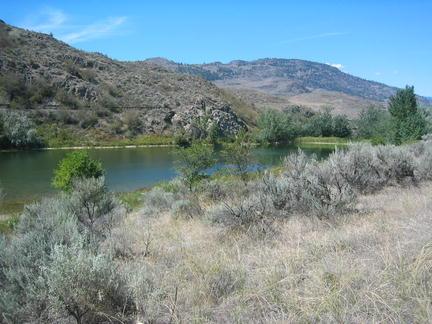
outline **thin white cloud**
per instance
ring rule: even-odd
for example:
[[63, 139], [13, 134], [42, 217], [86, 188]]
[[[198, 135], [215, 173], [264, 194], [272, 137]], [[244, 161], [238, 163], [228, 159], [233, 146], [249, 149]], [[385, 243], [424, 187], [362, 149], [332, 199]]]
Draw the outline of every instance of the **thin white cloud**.
[[115, 17], [109, 17], [93, 23], [85, 25], [76, 25], [70, 24], [70, 17], [63, 12], [62, 10], [50, 8], [43, 8], [36, 17], [33, 17], [33, 22], [24, 24], [24, 28], [40, 32], [48, 33], [52, 33], [59, 39], [71, 44], [88, 41], [113, 35], [119, 32], [119, 28], [126, 22], [127, 17], [123, 16]]
[[60, 28], [63, 26], [67, 19], [66, 14], [61, 10], [50, 8], [45, 8], [41, 10], [36, 20], [36, 22], [24, 24], [24, 28], [40, 32], [45, 32], [43, 33], [51, 32]]
[[379, 76], [383, 73], [379, 72], [375, 72], [376, 77], [377, 76]]
[[336, 68], [340, 70], [342, 70], [344, 67], [344, 65], [339, 63], [325, 63], [328, 65]]
[[303, 41], [316, 39], [333, 37], [340, 36], [348, 35], [350, 33], [344, 32], [326, 32], [328, 33], [324, 33], [307, 36], [289, 39], [287, 40], [281, 41], [280, 44], [286, 44]]
[[114, 34], [120, 25], [121, 26], [126, 21], [127, 17], [116, 17], [112, 18], [108, 18], [103, 21], [85, 26], [80, 30], [59, 35], [59, 39], [71, 44], [76, 43], [83, 42], [109, 36]]

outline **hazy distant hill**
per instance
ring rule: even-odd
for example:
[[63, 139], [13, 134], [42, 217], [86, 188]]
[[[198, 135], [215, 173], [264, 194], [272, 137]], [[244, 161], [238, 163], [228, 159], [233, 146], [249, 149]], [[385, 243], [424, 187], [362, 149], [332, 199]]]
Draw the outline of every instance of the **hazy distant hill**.
[[[46, 34], [29, 31], [11, 26], [0, 21], [0, 75], [3, 79], [0, 89], [0, 104], [9, 104], [19, 109], [31, 109], [38, 112], [39, 117], [50, 114], [50, 120], [56, 121], [56, 110], [62, 112], [64, 117], [65, 110], [69, 117], [68, 127], [74, 127], [73, 119], [93, 118], [91, 128], [98, 128], [103, 132], [110, 132], [111, 125], [116, 129], [112, 132], [122, 132], [123, 126], [118, 126], [118, 121], [128, 122], [124, 115], [133, 113], [132, 118], [140, 122], [136, 123], [138, 133], [170, 133], [176, 127], [188, 127], [195, 116], [206, 115], [219, 124], [223, 131], [230, 132], [239, 127], [242, 123], [233, 110], [239, 107], [244, 110], [244, 104], [206, 80], [196, 76], [181, 74], [144, 62], [123, 62], [111, 59], [103, 54], [85, 52], [74, 48]], [[47, 90], [31, 96], [27, 101], [14, 99], [9, 88], [15, 84], [19, 88], [25, 83], [28, 88], [38, 86]], [[107, 112], [105, 108], [110, 108], [111, 112]]]
[[[261, 97], [261, 101], [268, 101], [267, 104], [277, 100], [281, 106], [291, 104], [304, 105], [316, 108], [327, 105], [332, 106], [337, 110], [349, 114], [354, 114], [362, 108], [371, 104], [385, 104], [389, 97], [394, 94], [397, 88], [388, 86], [384, 84], [359, 78], [343, 72], [336, 68], [326, 64], [294, 59], [261, 59], [254, 61], [245, 61], [237, 60], [225, 64], [220, 62], [198, 65], [179, 64], [162, 58], [154, 58], [146, 61], [174, 71], [203, 77], [221, 87], [235, 90], [245, 100], [253, 102], [256, 97]], [[428, 102], [427, 98], [419, 98], [422, 103]], [[260, 92], [254, 94], [250, 90]]]

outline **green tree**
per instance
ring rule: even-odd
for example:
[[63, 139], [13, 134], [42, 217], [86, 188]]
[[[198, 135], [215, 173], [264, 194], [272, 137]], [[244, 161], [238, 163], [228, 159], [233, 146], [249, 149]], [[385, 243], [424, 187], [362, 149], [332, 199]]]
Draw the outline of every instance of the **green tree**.
[[248, 170], [252, 162], [252, 149], [253, 147], [246, 133], [242, 130], [237, 136], [235, 141], [224, 146], [222, 153], [224, 160], [228, 164], [232, 165], [234, 173], [239, 176], [246, 183], [248, 176]]
[[298, 134], [294, 124], [290, 118], [288, 114], [271, 110], [270, 110], [260, 115], [257, 123], [260, 130], [257, 138], [261, 141], [269, 143], [287, 142], [295, 138]]
[[325, 111], [317, 114], [311, 117], [309, 122], [305, 125], [305, 135], [314, 136], [332, 136], [334, 131], [333, 126], [333, 118], [329, 110]]
[[347, 117], [343, 115], [338, 115], [333, 118], [333, 136], [340, 137], [347, 137], [351, 136], [352, 131], [351, 130], [350, 123]]
[[176, 151], [176, 169], [180, 174], [184, 181], [191, 191], [192, 191], [194, 184], [198, 182], [205, 177], [204, 171], [214, 165], [215, 163], [213, 148], [212, 146], [201, 144], [203, 143], [193, 143], [190, 147], [182, 148], [178, 148]]
[[54, 172], [53, 185], [55, 188], [60, 189], [64, 191], [69, 191], [72, 187], [74, 180], [82, 178], [97, 178], [101, 177], [105, 173], [100, 162], [90, 158], [86, 151], [75, 151], [70, 153], [60, 162], [58, 166]]
[[371, 106], [366, 109], [362, 110], [360, 114], [358, 119], [356, 120], [357, 136], [361, 138], [367, 138], [367, 139], [380, 137], [384, 139], [388, 135], [390, 131], [390, 117], [389, 113], [384, 110], [374, 106]]
[[394, 143], [399, 144], [411, 140], [419, 139], [424, 134], [426, 125], [423, 115], [419, 112], [416, 98], [414, 90], [414, 87], [406, 86], [406, 88], [398, 90], [396, 94], [389, 99], [389, 112], [393, 118], [394, 132]]

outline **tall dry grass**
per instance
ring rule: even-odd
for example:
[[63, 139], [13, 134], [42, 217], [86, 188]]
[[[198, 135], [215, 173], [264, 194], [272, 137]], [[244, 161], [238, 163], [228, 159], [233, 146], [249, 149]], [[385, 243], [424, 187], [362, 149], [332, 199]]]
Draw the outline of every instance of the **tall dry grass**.
[[[432, 222], [431, 182], [416, 187], [392, 187], [373, 195], [360, 196], [356, 208], [358, 212], [326, 221], [298, 216], [279, 221], [274, 232], [258, 237], [246, 232], [216, 226], [200, 219], [172, 218], [169, 211], [154, 218], [143, 212], [138, 212], [127, 218], [116, 234], [117, 250], [127, 251], [121, 265], [130, 275], [129, 285], [133, 288], [138, 320], [163, 322], [289, 322], [420, 323], [432, 321]], [[125, 242], [120, 248], [122, 236]]]

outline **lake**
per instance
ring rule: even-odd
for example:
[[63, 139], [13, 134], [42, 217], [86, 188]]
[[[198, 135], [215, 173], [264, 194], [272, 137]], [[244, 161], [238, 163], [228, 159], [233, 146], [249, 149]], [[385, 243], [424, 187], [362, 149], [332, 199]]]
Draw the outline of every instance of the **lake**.
[[[117, 192], [124, 192], [151, 186], [159, 182], [171, 179], [176, 176], [174, 165], [173, 147], [143, 147], [141, 148], [120, 148], [92, 149], [88, 150], [90, 156], [101, 161], [106, 171], [106, 180], [110, 189]], [[0, 187], [5, 195], [3, 204], [21, 201], [28, 201], [40, 198], [55, 192], [51, 185], [51, 181], [54, 169], [62, 158], [70, 151], [66, 150], [37, 150], [35, 151], [0, 152]], [[254, 156], [257, 164], [263, 167], [274, 166], [280, 164], [284, 156], [298, 150], [297, 146], [266, 147], [259, 147], [254, 149]], [[301, 148], [308, 154], [316, 154], [318, 158], [325, 158], [332, 152], [334, 148]]]

